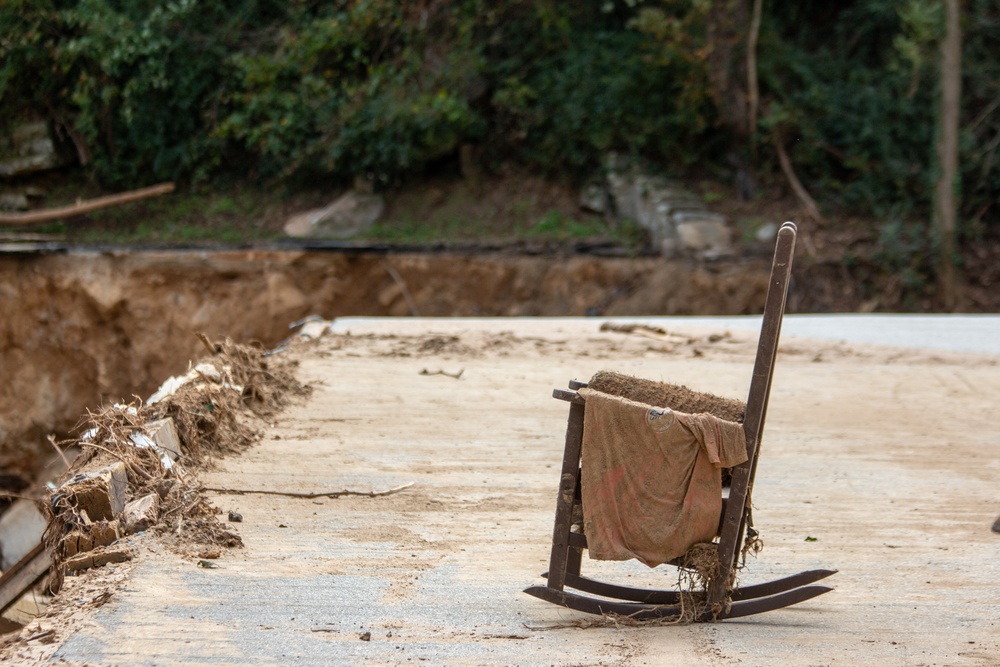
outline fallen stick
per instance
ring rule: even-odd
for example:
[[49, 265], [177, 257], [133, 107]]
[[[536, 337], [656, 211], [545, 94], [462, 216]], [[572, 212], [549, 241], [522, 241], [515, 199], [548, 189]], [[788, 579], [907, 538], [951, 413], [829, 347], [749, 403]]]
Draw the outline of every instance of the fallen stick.
[[600, 327], [600, 331], [609, 331], [623, 333], [631, 333], [640, 332], [656, 334], [667, 337], [668, 333], [664, 328], [643, 324], [635, 323], [630, 323], [618, 324], [610, 322], [604, 322]]
[[455, 373], [447, 372], [443, 370], [439, 370], [431, 372], [426, 369], [420, 371], [419, 375], [426, 376], [441, 375], [452, 378], [456, 379], [460, 379], [464, 372], [464, 368]]
[[74, 205], [62, 207], [22, 213], [12, 213], [0, 214], [0, 225], [16, 226], [37, 224], [85, 214], [100, 209], [136, 201], [173, 192], [175, 188], [175, 183], [170, 182], [122, 193], [97, 198], [87, 201], [81, 201]]
[[366, 492], [346, 489], [332, 492], [319, 492], [307, 493], [264, 490], [230, 489], [203, 487], [202, 490], [225, 494], [240, 495], [252, 494], [280, 496], [296, 498], [311, 499], [324, 497], [333, 498], [338, 498], [342, 496], [352, 496], [375, 497], [391, 495], [415, 485], [411, 482], [397, 487], [382, 491], [372, 491]]

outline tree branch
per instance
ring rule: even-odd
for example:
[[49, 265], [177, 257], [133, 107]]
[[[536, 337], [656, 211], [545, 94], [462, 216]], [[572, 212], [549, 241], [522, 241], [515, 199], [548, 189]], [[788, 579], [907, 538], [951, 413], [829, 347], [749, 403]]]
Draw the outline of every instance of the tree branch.
[[377, 497], [395, 494], [414, 485], [412, 482], [382, 491], [371, 491], [367, 492], [343, 489], [339, 491], [306, 493], [298, 492], [289, 492], [265, 490], [231, 489], [205, 487], [201, 490], [224, 494], [243, 495], [250, 494], [279, 496], [296, 498], [311, 499], [324, 497], [331, 498], [338, 498], [342, 496], [352, 496]]
[[132, 202], [151, 197], [166, 194], [175, 190], [175, 184], [169, 182], [128, 192], [96, 198], [88, 201], [81, 201], [74, 205], [23, 213], [16, 213], [0, 214], [0, 225], [32, 225], [85, 214], [104, 208]]
[[808, 216], [814, 220], [821, 221], [822, 217], [818, 206], [799, 180], [794, 171], [792, 164], [779, 133], [775, 132], [774, 141], [782, 170], [791, 188], [798, 199], [805, 209]]

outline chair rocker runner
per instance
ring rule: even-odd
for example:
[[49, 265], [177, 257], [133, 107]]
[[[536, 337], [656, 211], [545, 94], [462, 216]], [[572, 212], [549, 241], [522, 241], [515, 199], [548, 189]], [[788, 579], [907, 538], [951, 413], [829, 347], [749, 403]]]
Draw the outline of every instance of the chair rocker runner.
[[[693, 621], [710, 621], [746, 616], [789, 606], [828, 592], [831, 588], [812, 584], [833, 574], [836, 570], [812, 570], [766, 583], [731, 589], [745, 534], [752, 530], [750, 516], [750, 492], [756, 470], [760, 439], [764, 424], [791, 270], [797, 230], [793, 223], [787, 222], [779, 229], [749, 393], [743, 416], [742, 431], [745, 436], [747, 460], [731, 469], [728, 498], [723, 499], [721, 520], [717, 531], [718, 573], [708, 580], [703, 603], [698, 605]], [[588, 536], [579, 531], [581, 503], [581, 461], [587, 400], [580, 392], [588, 384], [572, 381], [569, 390], [555, 390], [552, 396], [570, 403], [564, 457], [558, 494], [552, 547], [546, 585], [528, 587], [524, 592], [544, 600], [586, 613], [622, 615], [636, 620], [677, 619], [690, 612], [691, 604], [685, 608], [682, 591], [643, 589], [611, 584], [581, 575], [582, 553], [588, 546]], [[681, 566], [681, 559], [673, 559], [670, 563]], [[681, 410], [680, 406], [660, 405]]]

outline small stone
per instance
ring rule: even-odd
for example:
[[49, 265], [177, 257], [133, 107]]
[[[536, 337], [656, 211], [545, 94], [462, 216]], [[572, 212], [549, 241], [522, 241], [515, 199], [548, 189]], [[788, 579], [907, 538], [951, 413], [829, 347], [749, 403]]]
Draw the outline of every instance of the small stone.
[[176, 483], [175, 479], [164, 478], [158, 481], [155, 485], [155, 489], [161, 500], [165, 500], [173, 488]]
[[228, 520], [231, 522], [242, 522], [243, 518], [241, 514], [237, 512], [233, 511], [229, 511], [228, 516]]
[[371, 633], [367, 631], [360, 635], [361, 640], [366, 642], [371, 640]]

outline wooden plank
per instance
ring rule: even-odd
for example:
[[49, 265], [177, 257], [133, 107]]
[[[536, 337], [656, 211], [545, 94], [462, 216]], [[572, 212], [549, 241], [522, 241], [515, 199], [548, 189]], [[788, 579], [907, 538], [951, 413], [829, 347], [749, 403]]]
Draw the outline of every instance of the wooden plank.
[[0, 614], [5, 610], [33, 586], [48, 572], [51, 562], [50, 555], [40, 542], [36, 547], [0, 576]]
[[559, 389], [554, 389], [552, 396], [557, 399], [580, 405], [584, 405], [584, 400], [574, 391], [570, 391]]
[[582, 404], [573, 403], [570, 407], [565, 444], [563, 463], [561, 473], [548, 578], [548, 586], [556, 590], [562, 590], [569, 562], [570, 538], [570, 530], [572, 522], [572, 508], [580, 473], [580, 461], [583, 432], [584, 408]]

